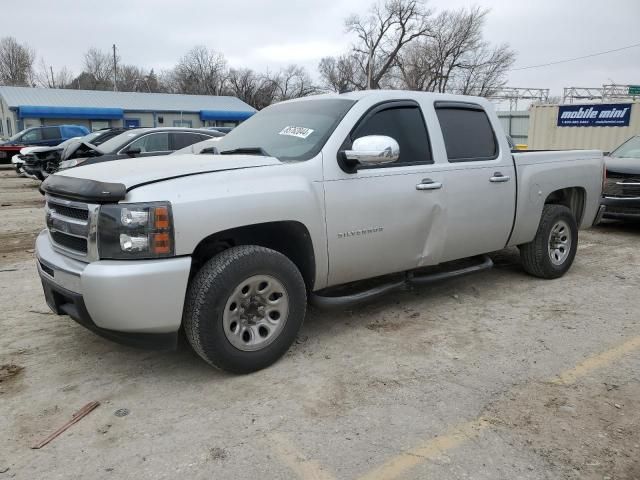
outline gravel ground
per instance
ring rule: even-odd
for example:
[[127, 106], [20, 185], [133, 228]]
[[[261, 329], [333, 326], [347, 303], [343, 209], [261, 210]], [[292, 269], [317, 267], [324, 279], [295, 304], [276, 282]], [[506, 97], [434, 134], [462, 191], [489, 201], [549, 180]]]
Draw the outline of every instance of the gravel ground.
[[[266, 370], [247, 376], [232, 376], [210, 369], [186, 347], [170, 354], [142, 351], [120, 346], [95, 336], [68, 318], [52, 315], [45, 304], [33, 260], [33, 240], [43, 223], [42, 200], [35, 181], [17, 178], [9, 169], [0, 171], [0, 431], [0, 478], [126, 478], [273, 478], [348, 479], [352, 478], [453, 479], [640, 479], [640, 226], [612, 224], [582, 232], [578, 254], [572, 270], [562, 279], [547, 282], [524, 275], [515, 249], [493, 253], [494, 270], [424, 288], [408, 289], [352, 311], [326, 313], [312, 310], [295, 345], [281, 361]], [[70, 419], [73, 413], [92, 400], [102, 404], [43, 449], [29, 448]]]

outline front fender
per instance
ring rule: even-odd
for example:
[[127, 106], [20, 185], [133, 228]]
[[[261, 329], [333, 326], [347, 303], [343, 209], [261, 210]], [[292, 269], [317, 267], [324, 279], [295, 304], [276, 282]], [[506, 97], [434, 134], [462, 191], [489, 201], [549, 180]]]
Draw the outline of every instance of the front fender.
[[315, 276], [315, 287], [320, 288], [326, 285], [328, 265], [324, 221], [324, 193], [321, 180], [321, 171], [313, 161], [202, 174], [153, 183], [128, 192], [125, 202], [139, 202], [169, 200], [172, 204], [175, 232], [176, 255], [191, 255], [201, 241], [215, 233], [240, 227], [271, 222], [292, 221], [298, 222], [305, 226], [309, 232], [316, 261]]

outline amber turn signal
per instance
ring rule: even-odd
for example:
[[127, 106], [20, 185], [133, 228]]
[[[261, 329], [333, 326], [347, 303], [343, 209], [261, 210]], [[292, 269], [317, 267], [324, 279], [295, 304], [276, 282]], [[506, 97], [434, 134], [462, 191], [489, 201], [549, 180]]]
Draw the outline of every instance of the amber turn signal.
[[154, 225], [155, 229], [168, 229], [170, 225], [168, 207], [164, 206], [158, 206], [154, 208]]
[[156, 233], [152, 235], [151, 250], [153, 254], [160, 255], [165, 255], [171, 253], [171, 237], [169, 233]]

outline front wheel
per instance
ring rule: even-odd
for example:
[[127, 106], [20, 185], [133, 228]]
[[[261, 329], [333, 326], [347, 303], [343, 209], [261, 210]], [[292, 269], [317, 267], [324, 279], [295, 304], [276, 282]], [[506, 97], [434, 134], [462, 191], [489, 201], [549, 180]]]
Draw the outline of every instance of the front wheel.
[[299, 270], [287, 257], [273, 250], [257, 246], [238, 246], [226, 250], [212, 258], [195, 275], [188, 288], [183, 323], [187, 339], [197, 354], [213, 366], [235, 373], [249, 373], [267, 367], [281, 357], [294, 341], [304, 319], [306, 310], [306, 288]]
[[564, 205], [546, 204], [543, 209], [542, 215], [536, 235], [532, 241], [519, 247], [523, 267], [526, 272], [534, 276], [547, 279], [559, 278], [568, 271], [572, 264], [576, 254], [578, 242], [578, 227], [574, 216], [571, 210]]

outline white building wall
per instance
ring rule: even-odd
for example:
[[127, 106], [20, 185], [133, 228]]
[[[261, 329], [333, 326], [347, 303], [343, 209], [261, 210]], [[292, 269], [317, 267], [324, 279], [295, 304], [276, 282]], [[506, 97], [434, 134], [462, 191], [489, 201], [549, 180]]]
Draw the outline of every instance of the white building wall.
[[[7, 138], [11, 135], [16, 133], [15, 129], [16, 127], [14, 121], [14, 114], [9, 110], [8, 106], [2, 97], [0, 97], [0, 138]], [[11, 128], [9, 132], [7, 126], [7, 121], [11, 122]]]
[[162, 125], [159, 121], [157, 126], [170, 127], [178, 126], [174, 123], [179, 121], [187, 122], [187, 124], [182, 126], [189, 126], [188, 122], [192, 123], [190, 124], [191, 128], [198, 128], [203, 126], [203, 123], [200, 119], [199, 114], [191, 113], [183, 113], [183, 114], [171, 112], [172, 113], [158, 113], [157, 117], [163, 117], [163, 121]]

